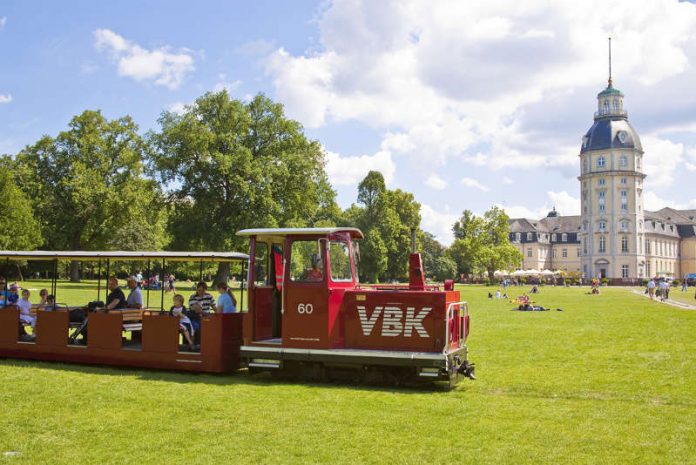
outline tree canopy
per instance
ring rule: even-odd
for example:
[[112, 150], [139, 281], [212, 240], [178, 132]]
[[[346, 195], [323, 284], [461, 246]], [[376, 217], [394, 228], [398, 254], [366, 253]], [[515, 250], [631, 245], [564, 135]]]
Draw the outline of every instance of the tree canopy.
[[[165, 220], [160, 189], [155, 181], [146, 177], [143, 162], [147, 148], [144, 140], [138, 133], [138, 127], [129, 116], [109, 121], [98, 111], [85, 111], [71, 120], [68, 130], [62, 132], [56, 137], [44, 136], [36, 143], [20, 151], [12, 164], [18, 185], [31, 200], [34, 215], [40, 223], [44, 247], [57, 250], [136, 249], [160, 249], [166, 243]], [[73, 266], [73, 278], [77, 279], [77, 268]]]
[[34, 217], [30, 200], [25, 195], [16, 185], [9, 169], [6, 169], [8, 158], [0, 164], [3, 168], [0, 172], [0, 203], [7, 214], [0, 215], [0, 250], [32, 250], [41, 244], [42, 239], [38, 222]]
[[449, 254], [456, 263], [458, 272], [463, 274], [478, 273], [487, 273], [490, 280], [493, 280], [493, 274], [496, 269], [516, 267], [523, 258], [521, 252], [510, 243], [508, 235], [509, 231], [509, 218], [502, 208], [494, 206], [481, 217], [476, 216], [469, 210], [464, 211], [461, 218], [454, 224], [453, 229], [455, 240], [449, 250]]

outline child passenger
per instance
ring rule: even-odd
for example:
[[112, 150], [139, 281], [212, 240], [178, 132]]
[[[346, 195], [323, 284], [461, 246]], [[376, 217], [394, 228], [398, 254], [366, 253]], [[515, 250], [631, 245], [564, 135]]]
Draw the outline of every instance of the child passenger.
[[32, 334], [35, 338], [36, 333], [35, 326], [36, 322], [36, 318], [31, 315], [31, 311], [32, 305], [29, 299], [30, 295], [30, 291], [27, 289], [22, 290], [22, 297], [18, 300], [16, 304], [20, 312], [19, 317], [21, 322], [31, 325], [32, 329]]
[[184, 300], [183, 295], [177, 294], [173, 296], [173, 302], [174, 304], [171, 308], [169, 314], [178, 318], [179, 318], [179, 326], [180, 330], [187, 342], [189, 350], [194, 351], [195, 347], [192, 337], [195, 333], [191, 321], [187, 315], [188, 311], [184, 305]]

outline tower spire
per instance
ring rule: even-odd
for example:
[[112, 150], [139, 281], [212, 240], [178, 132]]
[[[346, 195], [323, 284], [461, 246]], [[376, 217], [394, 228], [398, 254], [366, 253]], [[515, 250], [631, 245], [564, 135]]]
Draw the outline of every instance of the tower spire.
[[608, 40], [608, 58], [609, 70], [608, 87], [612, 88], [612, 80], [611, 59], [611, 37], [609, 37]]

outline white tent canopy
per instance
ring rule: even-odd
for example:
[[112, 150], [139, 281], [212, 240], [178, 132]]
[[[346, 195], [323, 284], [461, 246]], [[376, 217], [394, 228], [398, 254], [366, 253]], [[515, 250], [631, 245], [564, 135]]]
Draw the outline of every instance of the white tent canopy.
[[543, 276], [552, 276], [556, 274], [552, 271], [547, 269], [545, 269], [539, 273]]
[[527, 275], [525, 274], [527, 273], [523, 270], [516, 270], [510, 275], [514, 277], [519, 277]]

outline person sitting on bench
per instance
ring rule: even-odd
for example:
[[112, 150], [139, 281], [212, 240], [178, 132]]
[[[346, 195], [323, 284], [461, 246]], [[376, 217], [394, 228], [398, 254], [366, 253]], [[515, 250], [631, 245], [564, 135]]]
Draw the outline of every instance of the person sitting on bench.
[[130, 289], [130, 292], [127, 298], [127, 307], [133, 309], [141, 309], [143, 306], [143, 300], [142, 295], [138, 286], [138, 279], [134, 276], [129, 276], [127, 279], [127, 284]]
[[30, 295], [30, 292], [27, 288], [22, 291], [22, 297], [18, 300], [16, 304], [20, 312], [19, 317], [20, 321], [24, 324], [29, 324], [32, 328], [32, 336], [35, 337], [36, 335], [36, 318], [31, 315], [31, 311], [32, 305], [29, 299]]
[[114, 276], [110, 276], [108, 282], [108, 288], [111, 292], [109, 293], [107, 297], [105, 309], [106, 311], [113, 310], [124, 310], [127, 306], [127, 300], [123, 292], [119, 286], [118, 279]]
[[179, 318], [179, 331], [184, 337], [188, 345], [189, 350], [195, 351], [195, 347], [193, 338], [194, 330], [191, 322], [188, 316], [188, 312], [184, 304], [184, 300], [183, 296], [179, 294], [175, 294], [173, 297], [173, 301], [174, 305], [170, 308], [170, 315]]

